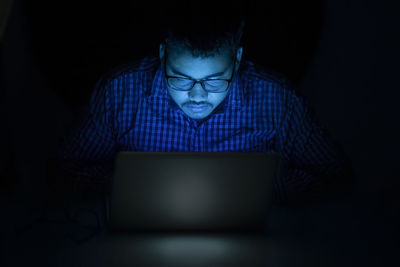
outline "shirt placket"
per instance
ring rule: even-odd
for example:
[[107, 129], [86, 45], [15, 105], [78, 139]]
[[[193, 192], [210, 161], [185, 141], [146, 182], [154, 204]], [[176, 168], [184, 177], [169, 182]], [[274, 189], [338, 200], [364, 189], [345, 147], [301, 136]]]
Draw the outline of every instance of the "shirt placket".
[[196, 122], [192, 121], [190, 124], [192, 131], [191, 129], [190, 147], [190, 151], [193, 152], [201, 152], [203, 151], [202, 146], [202, 140], [203, 140], [202, 136], [202, 132], [204, 128], [203, 124], [199, 124]]

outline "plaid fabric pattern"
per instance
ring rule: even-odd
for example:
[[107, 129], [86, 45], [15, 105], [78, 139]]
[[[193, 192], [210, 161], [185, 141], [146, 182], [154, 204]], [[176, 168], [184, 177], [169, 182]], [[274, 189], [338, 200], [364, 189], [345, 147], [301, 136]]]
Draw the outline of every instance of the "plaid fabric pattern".
[[295, 91], [284, 78], [274, 75], [247, 61], [242, 62], [238, 74], [234, 79], [227, 97], [205, 121], [197, 121], [189, 118], [173, 101], [168, 94], [162, 69], [158, 58], [148, 57], [136, 64], [124, 66], [101, 79], [95, 88], [84, 114], [72, 131], [64, 141], [58, 155], [62, 170], [75, 178], [75, 186], [82, 188], [107, 188], [111, 176], [114, 157], [118, 151], [158, 151], [207, 152], [273, 152], [281, 154], [284, 170], [275, 182], [275, 199], [279, 202], [307, 195], [309, 197], [322, 191], [325, 183], [341, 170], [345, 161], [343, 154], [333, 140], [319, 123], [307, 104]]

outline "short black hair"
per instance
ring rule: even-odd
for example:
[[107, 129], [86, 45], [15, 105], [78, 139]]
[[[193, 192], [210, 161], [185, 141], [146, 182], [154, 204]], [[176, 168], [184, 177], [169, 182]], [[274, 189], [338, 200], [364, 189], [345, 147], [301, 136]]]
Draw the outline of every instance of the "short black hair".
[[171, 6], [166, 8], [165, 13], [165, 18], [163, 28], [162, 42], [168, 47], [178, 46], [183, 47], [191, 51], [194, 57], [207, 57], [215, 55], [220, 49], [225, 48], [232, 49], [234, 52], [241, 44], [241, 38], [243, 33], [245, 20], [244, 15], [239, 8], [226, 7], [220, 6], [213, 6], [186, 8], [179, 8]]

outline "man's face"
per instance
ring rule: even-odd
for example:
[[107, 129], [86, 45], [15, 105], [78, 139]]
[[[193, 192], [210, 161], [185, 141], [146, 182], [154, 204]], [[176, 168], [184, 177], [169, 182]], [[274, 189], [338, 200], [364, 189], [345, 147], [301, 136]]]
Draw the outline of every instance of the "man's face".
[[[188, 50], [183, 48], [168, 48], [167, 54], [164, 53], [161, 46], [161, 55], [167, 55], [165, 63], [166, 75], [199, 80], [204, 79], [230, 79], [234, 71], [234, 58], [231, 52], [227, 49], [222, 50], [214, 56], [204, 58], [200, 57], [193, 57], [192, 53]], [[177, 105], [192, 119], [203, 119], [210, 115], [215, 108], [223, 101], [229, 92], [229, 88], [225, 91], [221, 93], [211, 93], [204, 90], [200, 83], [196, 83], [190, 91], [181, 91], [173, 89], [168, 85], [168, 92]]]

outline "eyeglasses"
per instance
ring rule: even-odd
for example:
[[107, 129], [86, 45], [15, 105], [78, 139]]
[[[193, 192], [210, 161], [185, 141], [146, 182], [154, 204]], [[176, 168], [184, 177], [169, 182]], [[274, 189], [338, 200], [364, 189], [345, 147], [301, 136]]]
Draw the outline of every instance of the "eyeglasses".
[[[167, 53], [165, 48], [164, 71], [167, 82], [170, 88], [174, 90], [181, 91], [190, 91], [194, 87], [196, 83], [200, 83], [200, 84], [205, 91], [212, 93], [220, 93], [224, 92], [228, 90], [229, 86], [232, 81], [234, 76], [235, 70], [236, 61], [234, 56], [234, 64], [232, 74], [230, 79], [197, 79], [187, 78], [172, 76], [166, 74], [166, 63]], [[236, 55], [236, 53], [233, 54]]]

